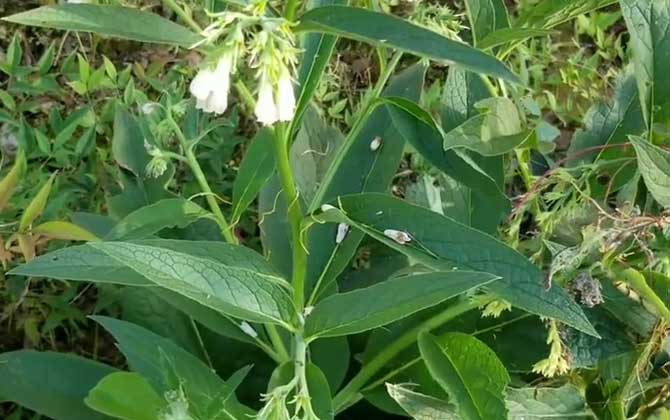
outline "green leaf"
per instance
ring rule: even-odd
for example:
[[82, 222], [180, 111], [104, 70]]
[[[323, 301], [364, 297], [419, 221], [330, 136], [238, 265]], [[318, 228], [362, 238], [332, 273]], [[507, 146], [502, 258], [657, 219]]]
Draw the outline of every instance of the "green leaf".
[[0, 210], [4, 209], [14, 192], [26, 169], [26, 159], [23, 151], [19, 151], [10, 170], [0, 183]]
[[662, 206], [666, 208], [670, 208], [670, 152], [660, 148], [639, 137], [631, 136], [629, 138], [637, 154], [638, 168], [648, 189], [656, 201]]
[[122, 372], [117, 372], [104, 377], [89, 393], [85, 400], [86, 405], [99, 412], [123, 420], [154, 420], [158, 418], [161, 411], [166, 403], [143, 377], [136, 373]]
[[144, 137], [136, 120], [123, 106], [117, 105], [115, 113], [113, 130], [112, 151], [113, 156], [120, 166], [132, 172], [137, 176], [143, 176], [145, 173], [145, 169], [150, 160], [150, 157], [147, 152], [144, 145]]
[[[491, 236], [461, 224], [429, 210], [414, 206], [396, 198], [382, 194], [367, 193], [340, 197], [334, 204], [341, 206], [342, 211], [330, 211], [316, 215], [317, 219], [347, 223], [353, 226], [420, 263], [437, 271], [449, 270], [455, 266], [462, 269], [485, 272], [500, 276], [500, 280], [489, 285], [488, 289], [501, 298], [526, 311], [550, 318], [557, 319], [583, 332], [598, 337], [597, 333], [587, 319], [581, 309], [562, 288], [554, 287], [545, 291], [543, 273], [524, 256]], [[410, 235], [411, 241], [402, 245], [384, 235], [386, 229], [403, 231]]]
[[459, 419], [454, 406], [443, 400], [416, 392], [400, 385], [396, 385], [387, 383], [386, 388], [389, 395], [415, 420], [455, 420]]
[[574, 166], [591, 162], [598, 156], [604, 156], [609, 154], [605, 151], [600, 152], [596, 150], [584, 153], [585, 149], [625, 142], [627, 136], [633, 134], [639, 134], [645, 129], [634, 75], [632, 71], [632, 66], [629, 66], [626, 71], [617, 81], [612, 102], [610, 104], [598, 103], [590, 107], [585, 117], [585, 129], [576, 132], [570, 144], [568, 154], [576, 157], [569, 161], [567, 165]]
[[495, 281], [498, 277], [485, 273], [458, 271], [412, 275], [405, 277], [391, 279], [363, 289], [358, 289], [351, 292], [332, 295], [318, 303], [306, 321], [305, 331], [306, 337], [324, 337], [355, 334], [387, 324], [410, 315], [423, 309], [436, 305], [449, 299]]
[[56, 174], [54, 173], [42, 187], [28, 205], [22, 214], [19, 225], [19, 232], [26, 232], [34, 221], [41, 215], [46, 205]]
[[493, 57], [457, 41], [453, 41], [429, 30], [397, 17], [360, 8], [341, 6], [330, 6], [313, 9], [304, 14], [296, 31], [319, 32], [336, 35], [368, 43], [378, 47], [393, 48], [436, 60], [445, 61], [472, 71], [504, 79], [513, 83], [519, 83], [519, 79], [502, 63]]
[[[401, 161], [405, 148], [405, 141], [385, 108], [377, 107], [368, 116], [354, 135], [345, 139], [341, 147], [335, 149], [336, 144], [329, 148], [334, 152], [318, 158], [317, 167], [326, 167], [321, 162], [331, 162], [326, 172], [314, 181], [319, 184], [307, 191], [316, 191], [307, 207], [311, 211], [318, 209], [320, 205], [345, 194], [360, 192], [378, 192], [387, 191]], [[339, 246], [335, 242], [337, 227], [332, 225], [320, 225], [310, 229], [306, 239], [309, 256], [307, 278], [310, 287], [322, 276], [322, 290], [334, 281], [336, 277], [347, 265], [354, 255], [363, 236], [360, 232], [351, 231]], [[393, 77], [381, 96], [387, 97], [403, 97], [417, 101], [421, 90], [426, 67], [420, 63], [410, 67]], [[376, 140], [381, 143], [376, 150], [371, 150], [371, 144]], [[302, 158], [316, 159], [313, 153], [309, 153]], [[303, 164], [293, 163], [294, 168], [300, 168]], [[333, 133], [331, 138], [334, 142], [338, 137]], [[317, 144], [311, 138], [308, 144]], [[321, 146], [318, 150], [323, 153]]]
[[90, 32], [113, 37], [151, 43], [171, 44], [188, 47], [199, 41], [200, 36], [181, 26], [158, 15], [137, 9], [110, 5], [76, 4], [66, 4], [54, 6], [45, 6], [2, 18], [6, 21], [26, 25], [66, 30]]
[[156, 392], [161, 395], [168, 391], [174, 391], [183, 390], [189, 402], [189, 406], [198, 418], [210, 418], [203, 415], [210, 405], [220, 403], [223, 399], [225, 409], [234, 418], [245, 418], [251, 413], [249, 409], [239, 403], [232, 392], [231, 385], [224, 381], [211, 369], [196, 357], [176, 345], [171, 341], [133, 324], [111, 318], [94, 315], [93, 319], [100, 324], [113, 335], [121, 352], [125, 355], [130, 369], [145, 378]]
[[342, 133], [336, 128], [329, 126], [319, 114], [315, 107], [309, 107], [305, 113], [302, 125], [291, 148], [290, 155], [290, 160], [294, 175], [295, 182], [301, 198], [306, 207], [312, 205], [316, 193], [320, 185], [319, 182], [327, 171], [344, 140]]
[[514, 25], [519, 27], [523, 26], [549, 29], [573, 19], [580, 15], [585, 14], [613, 4], [618, 0], [582, 0], [578, 1], [572, 0], [542, 0], [531, 7], [525, 8], [525, 12], [519, 17]]
[[670, 2], [653, 0], [620, 0], [621, 10], [630, 35], [630, 44], [641, 103], [644, 116], [649, 128], [658, 123], [663, 124], [670, 124], [670, 77], [667, 70], [670, 63], [670, 58], [665, 54], [670, 48], [670, 36], [668, 32], [668, 25], [670, 25]]
[[245, 154], [234, 182], [233, 189], [232, 223], [237, 223], [243, 213], [253, 201], [256, 197], [258, 193], [273, 173], [275, 169], [274, 150], [273, 143], [275, 139], [274, 133], [268, 129], [263, 129], [255, 136]]
[[[295, 114], [291, 124], [290, 132], [293, 133], [299, 128], [304, 113], [307, 109], [315, 91], [329, 62], [333, 52], [337, 37], [331, 35], [319, 34], [307, 34], [302, 41], [302, 48], [304, 51], [300, 63], [298, 74], [299, 93], [297, 101]], [[347, 0], [314, 0], [308, 3], [308, 9], [332, 5], [346, 4]]]
[[508, 153], [528, 139], [533, 131], [523, 130], [520, 116], [516, 106], [509, 98], [499, 97], [483, 99], [474, 106], [482, 111], [479, 115], [473, 116], [444, 135], [444, 149], [465, 148], [485, 156], [494, 156]]
[[466, 0], [465, 3], [466, 8], [471, 30], [473, 45], [481, 49], [481, 41], [489, 35], [499, 29], [509, 28], [509, 19], [505, 5], [503, 0]]
[[129, 214], [115, 226], [104, 239], [113, 241], [120, 240], [126, 240], [145, 239], [166, 228], [173, 227], [183, 228], [203, 217], [211, 217], [210, 213], [195, 203], [182, 198], [176, 198], [162, 200], [150, 205], [141, 208]]
[[32, 229], [32, 233], [44, 235], [52, 239], [56, 239], [76, 241], [91, 241], [100, 240], [97, 236], [81, 227], [71, 223], [63, 221], [52, 221], [40, 224]]
[[455, 404], [460, 417], [466, 420], [506, 418], [507, 414], [503, 393], [510, 380], [508, 373], [493, 351], [474, 337], [460, 333], [450, 333], [440, 342], [433, 336], [427, 333], [421, 333], [418, 341], [421, 354], [432, 376], [450, 396], [450, 401]]
[[168, 249], [125, 242], [96, 242], [89, 245], [100, 250], [139, 273], [155, 284], [183, 295], [227, 315], [254, 322], [267, 322], [281, 325], [290, 329], [295, 312], [287, 283], [278, 277], [233, 265], [227, 265], [213, 259], [203, 258]]
[[553, 34], [554, 32], [548, 29], [526, 28], [502, 28], [488, 34], [485, 38], [481, 39], [478, 44], [478, 48], [485, 50], [491, 49], [498, 46], [507, 44], [520, 42], [530, 38], [547, 36]]
[[516, 388], [509, 388], [506, 393], [507, 397], [507, 405], [509, 410], [510, 418], [539, 419], [551, 419], [555, 418], [562, 419], [593, 418], [594, 414], [587, 406], [586, 402], [578, 389], [574, 385], [567, 384], [557, 388], [542, 387]]
[[306, 377], [309, 393], [315, 413], [318, 416], [319, 420], [332, 420], [334, 417], [334, 408], [333, 408], [330, 388], [327, 380], [323, 372], [314, 363], [308, 363], [306, 366]]
[[0, 354], [0, 401], [11, 401], [56, 420], [103, 420], [109, 417], [95, 412], [84, 404], [84, 399], [88, 393], [101, 379], [116, 371], [112, 367], [74, 355], [51, 352], [37, 352], [30, 349]]

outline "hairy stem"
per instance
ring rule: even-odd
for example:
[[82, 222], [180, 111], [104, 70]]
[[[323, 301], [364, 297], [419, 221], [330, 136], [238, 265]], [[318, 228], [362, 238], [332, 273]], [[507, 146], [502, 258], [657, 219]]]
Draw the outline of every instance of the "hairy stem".
[[352, 379], [333, 399], [333, 404], [336, 413], [341, 412], [351, 404], [351, 402], [356, 400], [358, 392], [369, 380], [402, 351], [414, 343], [417, 339], [418, 334], [422, 331], [436, 328], [456, 317], [476, 307], [478, 304], [468, 299], [465, 299], [447, 308], [443, 311], [406, 332], [394, 342], [379, 353], [374, 358], [364, 365], [360, 371]]
[[304, 294], [306, 271], [307, 255], [302, 243], [301, 234], [302, 211], [300, 207], [299, 196], [293, 177], [288, 155], [288, 131], [285, 125], [281, 123], [276, 126], [275, 131], [274, 146], [279, 178], [281, 185], [288, 207], [288, 218], [291, 226], [292, 238], [292, 259], [293, 263], [292, 282], [294, 297], [294, 303], [297, 310], [301, 312], [304, 306]]

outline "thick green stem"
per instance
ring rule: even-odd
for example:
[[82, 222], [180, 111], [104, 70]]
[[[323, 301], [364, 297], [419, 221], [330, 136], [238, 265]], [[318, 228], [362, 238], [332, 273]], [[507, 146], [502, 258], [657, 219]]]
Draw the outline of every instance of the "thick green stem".
[[266, 331], [275, 351], [280, 359], [279, 363], [290, 360], [290, 356], [282, 339], [274, 325], [270, 324], [266, 324]]
[[292, 260], [293, 262], [292, 283], [294, 295], [294, 303], [297, 310], [301, 312], [304, 306], [304, 294], [306, 271], [307, 255], [302, 243], [301, 234], [302, 211], [300, 207], [299, 197], [293, 177], [288, 155], [288, 131], [283, 123], [276, 126], [274, 143], [277, 168], [281, 185], [288, 207], [288, 218], [291, 226], [292, 238]]
[[188, 14], [185, 10], [178, 5], [175, 0], [163, 0], [164, 4], [169, 8], [176, 14], [192, 29], [197, 33], [201, 33], [202, 29], [192, 17], [192, 16]]
[[415, 342], [419, 333], [425, 330], [431, 330], [436, 328], [456, 317], [476, 307], [478, 304], [468, 299], [465, 299], [449, 307], [443, 311], [406, 332], [394, 342], [383, 350], [367, 363], [362, 368], [354, 378], [333, 398], [333, 403], [336, 413], [340, 412], [350, 405], [351, 402], [356, 399], [356, 395], [361, 388], [380, 370], [402, 351]]

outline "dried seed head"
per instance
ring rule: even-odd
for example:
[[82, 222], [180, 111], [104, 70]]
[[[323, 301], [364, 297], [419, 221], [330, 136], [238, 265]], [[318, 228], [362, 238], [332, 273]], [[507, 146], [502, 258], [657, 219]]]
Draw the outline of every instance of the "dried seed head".
[[407, 243], [411, 242], [412, 239], [408, 232], [391, 229], [384, 230], [384, 235], [392, 239], [399, 244], [403, 245]]
[[377, 136], [375, 137], [374, 137], [370, 144], [370, 150], [374, 152], [375, 151], [376, 151], [381, 147], [382, 143], [382, 138], [378, 136]]
[[346, 237], [347, 234], [349, 230], [349, 226], [347, 224], [343, 223], [339, 223], [337, 227], [336, 242], [336, 244], [340, 244]]

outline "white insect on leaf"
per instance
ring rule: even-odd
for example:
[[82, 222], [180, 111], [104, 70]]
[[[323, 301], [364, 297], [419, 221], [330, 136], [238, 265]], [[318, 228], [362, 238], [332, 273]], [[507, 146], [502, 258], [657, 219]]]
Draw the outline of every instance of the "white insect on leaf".
[[344, 223], [339, 223], [337, 227], [336, 242], [336, 244], [340, 244], [346, 237], [349, 231], [350, 226]]
[[256, 330], [248, 323], [246, 321], [242, 321], [240, 325], [240, 329], [246, 334], [252, 337], [253, 338], [257, 338], [258, 334]]
[[336, 210], [337, 208], [329, 204], [323, 204], [320, 209], [321, 209], [322, 212], [328, 212], [326, 211]]
[[374, 152], [375, 151], [376, 151], [381, 147], [382, 143], [382, 138], [378, 136], [377, 136], [375, 137], [374, 137], [370, 144], [370, 150]]
[[411, 242], [412, 238], [408, 232], [391, 229], [387, 229], [383, 231], [384, 235], [393, 240], [399, 244], [403, 245], [407, 243]]

